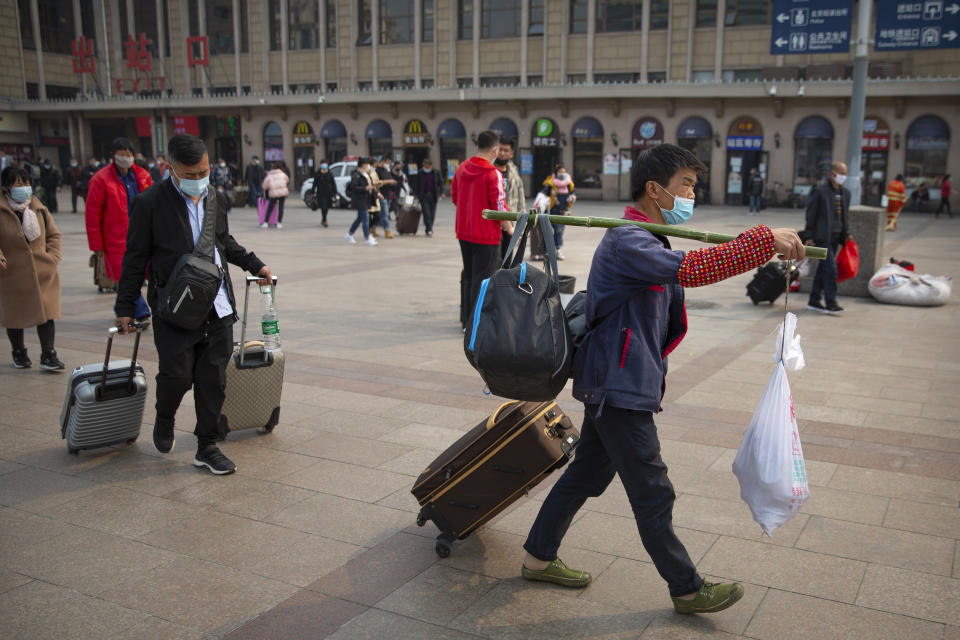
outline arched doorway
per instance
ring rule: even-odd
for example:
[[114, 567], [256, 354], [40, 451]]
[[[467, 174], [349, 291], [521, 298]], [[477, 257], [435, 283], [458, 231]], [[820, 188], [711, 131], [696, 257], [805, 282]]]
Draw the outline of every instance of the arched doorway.
[[685, 119], [678, 128], [678, 145], [692, 152], [707, 168], [707, 172], [699, 178], [695, 190], [696, 203], [701, 204], [710, 204], [710, 193], [709, 170], [711, 165], [713, 129], [709, 122], [704, 118], [697, 116], [692, 116]]
[[947, 171], [947, 158], [950, 140], [950, 131], [946, 122], [936, 115], [926, 115], [914, 120], [907, 131], [907, 142], [905, 172], [908, 196], [921, 184], [926, 184], [931, 202], [940, 199], [940, 184], [943, 176]]
[[861, 144], [861, 203], [868, 206], [880, 206], [881, 200], [886, 191], [888, 155], [890, 136], [888, 125], [882, 118], [867, 116], [864, 120], [863, 132]]
[[[403, 139], [404, 162], [408, 172], [412, 174], [418, 171], [424, 159], [429, 157], [429, 146], [432, 141], [426, 125], [421, 120], [415, 119], [408, 121], [404, 128]], [[436, 168], [442, 171], [441, 166]]]
[[560, 145], [560, 131], [555, 122], [549, 118], [539, 118], [534, 124], [532, 139], [533, 145], [533, 160], [531, 193], [539, 190], [544, 180], [552, 173], [554, 166], [562, 160]]
[[299, 121], [294, 126], [293, 144], [294, 150], [294, 181], [295, 187], [298, 191], [303, 183], [313, 175], [315, 159], [315, 137], [313, 127], [306, 121]]
[[794, 176], [794, 193], [806, 197], [819, 181], [829, 175], [830, 167], [832, 160], [834, 131], [829, 121], [820, 116], [810, 116], [799, 123], [794, 133], [795, 147]]
[[489, 130], [496, 132], [501, 138], [512, 139], [515, 147], [519, 133], [517, 125], [510, 118], [499, 118], [491, 123]]
[[767, 162], [767, 152], [763, 151], [763, 130], [759, 122], [753, 118], [745, 116], [733, 121], [729, 127], [726, 142], [727, 155], [725, 203], [729, 205], [747, 205], [749, 192], [745, 187], [751, 169], [755, 168], [765, 177]]
[[439, 168], [446, 182], [450, 182], [459, 164], [465, 160], [466, 154], [466, 132], [464, 126], [459, 120], [451, 118], [443, 121], [438, 128], [437, 134], [440, 144], [441, 165]]
[[365, 130], [365, 137], [368, 141], [369, 147], [369, 155], [375, 158], [386, 157], [392, 158], [393, 150], [392, 128], [387, 122], [381, 119], [376, 119], [369, 123]]
[[325, 156], [329, 163], [341, 162], [347, 153], [347, 132], [345, 126], [338, 120], [334, 119], [326, 122], [321, 129], [320, 136], [324, 141]]
[[663, 125], [656, 117], [646, 116], [638, 119], [631, 130], [630, 149], [620, 149], [619, 186], [620, 199], [626, 201], [633, 201], [631, 180], [632, 166], [641, 152], [659, 145], [665, 141], [665, 134]]
[[573, 171], [572, 176], [577, 189], [600, 189], [602, 185], [603, 161], [603, 143], [604, 131], [600, 122], [592, 117], [586, 116], [579, 119], [572, 127], [571, 134], [573, 141]]
[[274, 162], [284, 163], [283, 129], [278, 123], [270, 121], [264, 126], [263, 141], [263, 158], [265, 171], [269, 170]]

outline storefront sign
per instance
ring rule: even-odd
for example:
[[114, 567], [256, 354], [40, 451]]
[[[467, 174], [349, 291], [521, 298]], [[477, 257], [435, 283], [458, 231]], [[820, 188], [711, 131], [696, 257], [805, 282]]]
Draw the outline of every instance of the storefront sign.
[[852, 0], [774, 0], [770, 50], [771, 55], [819, 53], [845, 53], [849, 51], [853, 4]]
[[174, 135], [185, 134], [199, 136], [199, 129], [198, 118], [195, 116], [174, 116], [173, 121], [173, 131]]
[[763, 145], [763, 140], [762, 136], [727, 136], [727, 149], [750, 150], [761, 150]]
[[128, 34], [127, 38], [124, 43], [124, 47], [126, 52], [126, 68], [149, 73], [151, 70], [151, 57], [148, 47], [153, 41], [146, 37], [146, 34], [141, 32], [138, 41], [134, 39], [132, 34]]
[[645, 117], [637, 121], [633, 127], [632, 136], [632, 147], [635, 149], [647, 149], [664, 143], [664, 130], [660, 121], [655, 118], [649, 117]]
[[136, 126], [137, 136], [143, 138], [147, 138], [151, 137], [153, 132], [152, 119], [150, 116], [136, 117]]
[[314, 142], [314, 135], [311, 125], [305, 121], [300, 121], [295, 124], [294, 130], [293, 143], [296, 146], [313, 146]]
[[404, 130], [403, 139], [403, 147], [425, 147], [429, 145], [429, 137], [426, 125], [421, 120], [410, 120], [407, 124]]
[[868, 119], [864, 121], [864, 132], [862, 138], [861, 146], [863, 150], [877, 150], [886, 151], [889, 147], [889, 130], [885, 129], [885, 124], [881, 126], [876, 119]]
[[216, 122], [216, 135], [223, 138], [236, 137], [240, 135], [240, 125], [239, 118], [235, 116], [218, 116]]
[[556, 126], [552, 120], [548, 118], [541, 118], [536, 121], [534, 130], [533, 145], [537, 147], [550, 147], [554, 148], [559, 146], [559, 138], [556, 130]]
[[80, 38], [71, 41], [71, 50], [73, 58], [72, 66], [74, 74], [82, 74], [86, 73], [91, 74], [95, 74], [95, 62], [93, 46], [93, 42], [91, 38]]
[[519, 155], [519, 170], [521, 175], [532, 175], [533, 171], [533, 154], [529, 152], [521, 152]]
[[960, 48], [960, 4], [955, 0], [929, 0], [922, 2], [906, 2], [895, 0], [879, 0], [877, 13], [875, 37], [875, 50], [885, 50], [934, 49]]

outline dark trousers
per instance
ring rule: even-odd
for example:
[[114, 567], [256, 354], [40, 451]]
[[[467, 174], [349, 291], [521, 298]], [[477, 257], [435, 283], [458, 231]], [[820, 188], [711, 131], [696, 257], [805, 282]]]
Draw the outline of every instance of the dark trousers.
[[327, 223], [327, 218], [329, 209], [327, 208], [321, 208], [322, 218], [322, 223]]
[[461, 295], [461, 323], [465, 328], [468, 319], [473, 311], [482, 281], [493, 275], [500, 263], [500, 244], [484, 245], [460, 240], [460, 244], [463, 263]]
[[[42, 352], [48, 353], [54, 350], [55, 332], [55, 327], [54, 320], [50, 319], [45, 323], [37, 326], [36, 328]], [[7, 328], [7, 335], [13, 349], [25, 349], [24, 334], [24, 329], [20, 328]]]
[[819, 303], [822, 295], [825, 299], [826, 306], [837, 305], [837, 274], [836, 257], [841, 244], [839, 234], [834, 234], [827, 246], [827, 258], [819, 262], [812, 286], [809, 299], [810, 303]]
[[576, 513], [588, 498], [600, 496], [617, 473], [620, 477], [633, 510], [643, 545], [663, 579], [667, 582], [671, 596], [685, 595], [699, 590], [702, 580], [683, 545], [677, 537], [672, 526], [672, 510], [675, 499], [675, 493], [660, 455], [660, 446], [651, 412], [625, 410], [605, 405], [598, 417], [598, 405], [585, 405], [585, 416], [575, 457], [548, 495], [532, 527], [524, 546], [525, 550], [538, 559], [550, 561], [556, 558], [560, 544]]
[[426, 233], [432, 233], [435, 218], [437, 202], [437, 198], [436, 194], [424, 194], [419, 199], [421, 206], [425, 229]]
[[214, 310], [199, 331], [185, 331], [154, 317], [153, 327], [158, 356], [159, 371], [156, 380], [156, 410], [158, 420], [173, 420], [185, 393], [193, 386], [196, 417], [195, 433], [200, 448], [215, 443], [218, 435], [218, 425], [226, 387], [225, 367], [233, 349], [232, 317], [218, 319]]
[[75, 189], [71, 191], [72, 212], [77, 214], [77, 209], [78, 193]]
[[281, 198], [271, 198], [268, 207], [266, 214], [266, 219], [269, 220], [273, 210], [277, 205], [279, 207], [277, 222], [282, 223], [284, 212], [284, 207], [286, 196]]
[[950, 205], [948, 198], [942, 198], [939, 207], [935, 213], [935, 217], [938, 217], [941, 212], [946, 208], [946, 210], [949, 216], [952, 217], [952, 213]]

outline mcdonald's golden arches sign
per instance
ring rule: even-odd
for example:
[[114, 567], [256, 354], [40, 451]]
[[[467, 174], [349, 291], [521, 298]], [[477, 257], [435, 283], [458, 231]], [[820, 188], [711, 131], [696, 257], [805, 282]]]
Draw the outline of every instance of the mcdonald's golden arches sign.
[[415, 119], [408, 122], [404, 129], [403, 142], [403, 147], [426, 147], [429, 143], [428, 131], [426, 125], [420, 120]]
[[306, 121], [299, 121], [294, 126], [293, 144], [296, 146], [312, 146], [314, 143], [314, 132], [310, 124]]

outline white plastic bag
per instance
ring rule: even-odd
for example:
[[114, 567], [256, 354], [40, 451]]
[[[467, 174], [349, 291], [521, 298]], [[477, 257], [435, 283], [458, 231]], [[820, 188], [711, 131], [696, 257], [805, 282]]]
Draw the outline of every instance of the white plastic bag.
[[[776, 367], [763, 394], [733, 463], [733, 471], [738, 478], [741, 489], [740, 495], [750, 508], [755, 520], [767, 535], [796, 515], [810, 494], [792, 397], [786, 372], [802, 369], [805, 365], [802, 351], [799, 344], [800, 336], [794, 336], [797, 320], [794, 314], [788, 313], [780, 328], [775, 357]], [[786, 342], [782, 350], [783, 357], [781, 362], [781, 344], [786, 334]]]
[[895, 264], [887, 264], [880, 268], [869, 281], [868, 290], [873, 297], [880, 302], [892, 304], [915, 306], [936, 306], [945, 304], [951, 295], [952, 285], [952, 278], [948, 276], [934, 276], [927, 274], [920, 275], [905, 269]]
[[549, 196], [541, 192], [537, 194], [532, 207], [540, 213], [546, 213], [549, 207], [550, 200]]

